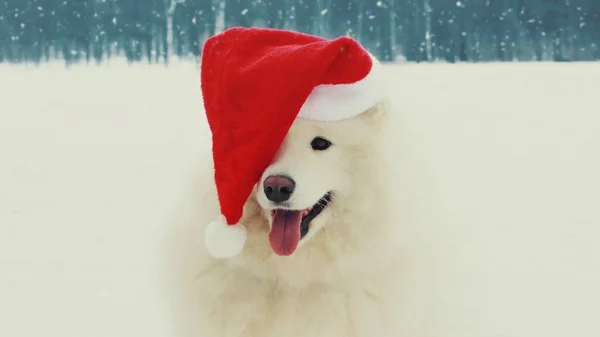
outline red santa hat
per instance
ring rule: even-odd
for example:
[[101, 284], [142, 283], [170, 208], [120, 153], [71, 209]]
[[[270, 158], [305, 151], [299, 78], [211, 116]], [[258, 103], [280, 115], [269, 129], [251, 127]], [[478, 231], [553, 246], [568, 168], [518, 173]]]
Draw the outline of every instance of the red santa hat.
[[214, 175], [222, 216], [207, 226], [205, 234], [205, 245], [211, 255], [223, 258], [233, 257], [241, 252], [245, 244], [247, 232], [241, 221], [243, 207], [253, 188], [271, 162], [295, 119], [302, 118], [323, 121], [338, 121], [358, 115], [382, 100], [382, 70], [379, 62], [356, 41], [348, 36], [330, 40], [319, 37], [285, 30], [235, 27], [209, 38], [203, 48], [201, 63], [201, 86], [207, 119], [212, 133], [214, 169]]

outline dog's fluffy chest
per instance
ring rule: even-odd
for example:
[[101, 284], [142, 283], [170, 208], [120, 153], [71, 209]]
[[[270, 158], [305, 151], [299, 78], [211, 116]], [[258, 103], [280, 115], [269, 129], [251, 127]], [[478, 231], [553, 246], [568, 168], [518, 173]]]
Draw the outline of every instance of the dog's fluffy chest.
[[[358, 337], [387, 336], [389, 305], [389, 299], [382, 295], [384, 293], [381, 282], [374, 281], [366, 283], [346, 284], [338, 286], [332, 285], [313, 285], [297, 289], [282, 287], [256, 279], [243, 277], [243, 286], [237, 288], [231, 283], [232, 288], [222, 288], [206, 297], [211, 299], [203, 303], [206, 321], [203, 328], [209, 328], [201, 337], [334, 337]], [[226, 282], [221, 286], [226, 286]]]

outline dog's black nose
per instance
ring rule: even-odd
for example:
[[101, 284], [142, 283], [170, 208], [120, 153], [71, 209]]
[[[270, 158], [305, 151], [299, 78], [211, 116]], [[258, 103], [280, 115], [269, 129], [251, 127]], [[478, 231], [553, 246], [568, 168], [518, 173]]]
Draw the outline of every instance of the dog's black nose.
[[276, 203], [280, 203], [289, 200], [295, 188], [295, 182], [291, 178], [284, 176], [279, 175], [275, 176], [270, 176], [265, 179], [264, 184], [264, 192], [267, 198], [271, 201]]

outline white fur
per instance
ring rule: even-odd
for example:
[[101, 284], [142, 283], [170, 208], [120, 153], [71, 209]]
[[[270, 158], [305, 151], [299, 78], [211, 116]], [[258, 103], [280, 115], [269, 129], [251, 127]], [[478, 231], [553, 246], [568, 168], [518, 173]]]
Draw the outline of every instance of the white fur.
[[[386, 156], [387, 108], [383, 103], [356, 117], [338, 122], [322, 122], [299, 119], [295, 122], [275, 158], [263, 177], [276, 173], [288, 175], [296, 181], [296, 188], [289, 205], [299, 209], [311, 206], [329, 190], [335, 193], [333, 201], [311, 224], [311, 229], [294, 254], [288, 257], [281, 257], [273, 253], [268, 240], [270, 203], [262, 194], [262, 183], [258, 182], [245, 207], [241, 222], [247, 227], [247, 242], [241, 254], [230, 259], [215, 259], [208, 254], [203, 244], [204, 226], [220, 214], [210, 164], [197, 172], [188, 197], [178, 214], [182, 217], [174, 224], [167, 272], [179, 337], [385, 337], [398, 335], [399, 312], [397, 306], [402, 285], [402, 259], [399, 253], [398, 226], [394, 221], [395, 205], [390, 204], [390, 192], [394, 190]], [[310, 143], [315, 136], [323, 136], [333, 143], [330, 149], [321, 152], [312, 150]], [[208, 149], [203, 163], [210, 163]]]

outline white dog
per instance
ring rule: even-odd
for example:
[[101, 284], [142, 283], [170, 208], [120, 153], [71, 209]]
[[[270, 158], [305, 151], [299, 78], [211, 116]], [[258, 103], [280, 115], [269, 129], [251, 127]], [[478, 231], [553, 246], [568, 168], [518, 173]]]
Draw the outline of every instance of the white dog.
[[168, 275], [171, 279], [170, 288], [174, 290], [176, 320], [181, 337], [307, 337], [376, 337], [399, 336], [397, 324], [401, 321], [398, 305], [402, 278], [398, 249], [398, 225], [393, 219], [394, 205], [390, 196], [394, 189], [389, 157], [394, 144], [388, 144], [388, 136], [395, 131], [389, 127], [389, 106], [383, 103], [353, 118], [337, 122], [319, 122], [297, 119], [287, 135], [276, 156], [245, 205], [242, 221], [248, 229], [248, 240], [243, 252], [234, 258], [221, 260], [210, 257], [203, 245], [204, 226], [220, 214], [211, 169], [200, 172], [200, 183], [193, 186], [193, 195], [185, 205], [183, 217], [174, 229], [175, 235], [172, 239]]

